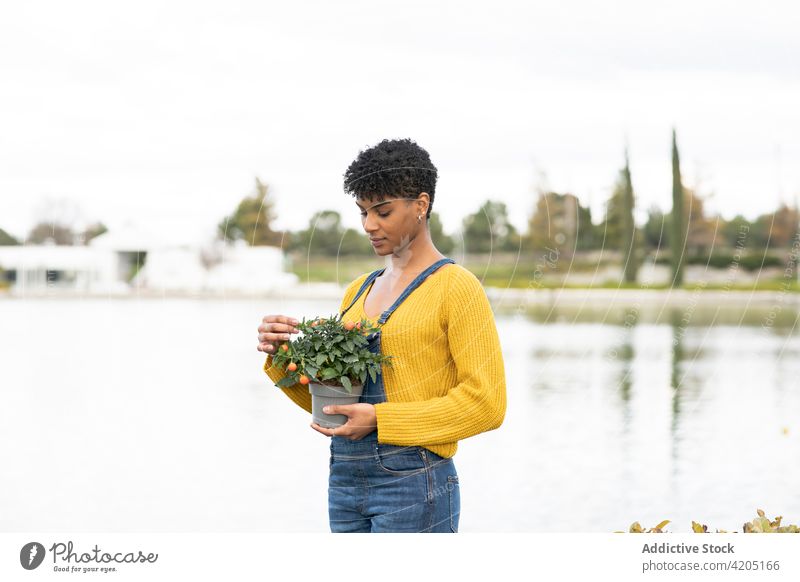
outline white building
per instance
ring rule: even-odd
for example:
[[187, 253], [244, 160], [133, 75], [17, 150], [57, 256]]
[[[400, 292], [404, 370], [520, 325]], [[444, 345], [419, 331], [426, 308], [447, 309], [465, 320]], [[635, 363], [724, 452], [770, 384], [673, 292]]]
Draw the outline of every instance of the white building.
[[161, 241], [153, 234], [128, 224], [119, 229], [105, 233], [91, 240], [88, 246], [27, 245], [21, 246], [0, 246], [0, 264], [6, 279], [11, 282], [11, 292], [20, 295], [67, 291], [83, 293], [126, 294], [135, 291], [203, 293], [208, 292], [250, 293], [269, 292], [296, 285], [299, 278], [283, 269], [287, 264], [282, 249], [275, 247], [249, 247], [242, 240], [231, 246], [218, 242], [203, 250], [200, 246]]
[[285, 271], [286, 261], [282, 248], [265, 246], [250, 247], [243, 241], [236, 241], [235, 245], [226, 245], [220, 242], [211, 248], [202, 249], [185, 246], [176, 246], [159, 248], [148, 251], [145, 263], [133, 282], [136, 286], [150, 290], [177, 291], [233, 292], [252, 293], [277, 291], [281, 288], [296, 286], [299, 281], [298, 276]]
[[250, 247], [243, 241], [236, 241], [235, 245], [219, 246], [219, 263], [209, 271], [206, 280], [206, 289], [216, 291], [238, 291], [252, 293], [263, 291], [276, 291], [282, 288], [296, 286], [300, 280], [295, 274], [286, 272], [287, 263], [282, 249], [278, 247], [264, 246]]
[[116, 293], [125, 292], [130, 288], [118, 277], [119, 267], [115, 254], [99, 249], [83, 246], [31, 245], [29, 246], [0, 246], [0, 266], [4, 271], [3, 275], [11, 284], [11, 291], [16, 295], [39, 294], [49, 291], [72, 290], [91, 292], [109, 292]]

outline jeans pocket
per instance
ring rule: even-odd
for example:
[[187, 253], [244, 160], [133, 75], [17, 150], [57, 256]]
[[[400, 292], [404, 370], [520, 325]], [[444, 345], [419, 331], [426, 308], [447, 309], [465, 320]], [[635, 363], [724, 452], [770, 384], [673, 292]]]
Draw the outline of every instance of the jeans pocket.
[[450, 524], [450, 528], [453, 533], [457, 533], [458, 529], [460, 513], [460, 488], [458, 475], [447, 475], [447, 486], [449, 501]]
[[378, 445], [375, 457], [377, 467], [382, 471], [390, 474], [399, 476], [416, 474], [425, 471], [427, 467], [426, 461], [419, 448], [415, 446], [411, 447], [405, 447], [389, 445]]

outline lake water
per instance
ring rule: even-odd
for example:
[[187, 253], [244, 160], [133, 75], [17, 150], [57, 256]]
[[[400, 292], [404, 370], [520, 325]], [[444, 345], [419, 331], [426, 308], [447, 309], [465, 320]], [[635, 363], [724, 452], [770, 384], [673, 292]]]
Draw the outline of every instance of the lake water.
[[[328, 438], [310, 428], [310, 417], [276, 389], [262, 371], [264, 355], [255, 349], [258, 323], [264, 314], [281, 313], [297, 317], [334, 313], [339, 301], [45, 299], [0, 301], [0, 531], [327, 531]], [[627, 529], [634, 520], [650, 528], [665, 518], [672, 520], [668, 531], [690, 531], [691, 519], [732, 532], [763, 508], [769, 516], [784, 515], [784, 523], [800, 523], [800, 343], [796, 311], [785, 308], [774, 322], [765, 311], [693, 307], [651, 313], [635, 310], [541, 308], [525, 316], [499, 307], [495, 314], [506, 364], [508, 411], [502, 428], [461, 441], [455, 461], [461, 480], [461, 531], [607, 532]]]

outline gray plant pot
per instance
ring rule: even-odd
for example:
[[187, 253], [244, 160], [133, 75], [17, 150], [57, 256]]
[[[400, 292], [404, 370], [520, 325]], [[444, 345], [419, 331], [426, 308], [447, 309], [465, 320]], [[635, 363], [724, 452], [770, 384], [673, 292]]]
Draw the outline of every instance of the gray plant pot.
[[323, 407], [329, 405], [339, 405], [354, 404], [358, 402], [363, 390], [363, 384], [352, 384], [352, 391], [348, 392], [343, 386], [337, 385], [327, 385], [312, 382], [308, 384], [312, 399], [312, 420], [324, 428], [333, 428], [341, 426], [347, 422], [348, 417], [343, 414], [327, 414], [322, 411]]

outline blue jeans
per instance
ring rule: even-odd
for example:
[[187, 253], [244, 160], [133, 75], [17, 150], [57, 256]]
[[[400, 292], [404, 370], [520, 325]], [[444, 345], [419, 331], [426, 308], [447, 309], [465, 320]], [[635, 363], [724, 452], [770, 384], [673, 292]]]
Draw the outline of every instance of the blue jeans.
[[341, 437], [332, 437], [331, 442], [329, 489], [329, 519], [331, 532], [457, 532], [460, 512], [460, 496], [458, 476], [452, 459], [444, 458], [420, 446], [398, 446], [377, 443], [377, 430], [355, 442]]
[[[400, 446], [377, 443], [377, 429], [355, 442], [345, 437], [331, 436], [329, 490], [329, 519], [331, 532], [457, 532], [460, 512], [460, 492], [458, 475], [452, 458], [445, 458], [421, 446]], [[413, 290], [440, 266], [455, 261], [445, 257], [429, 267], [417, 276], [390, 308], [381, 315], [378, 322], [381, 326]], [[387, 401], [381, 372], [374, 382], [368, 377], [358, 402], [376, 404]], [[368, 350], [374, 353], [381, 353], [381, 329], [368, 336]], [[349, 307], [369, 288], [382, 269], [372, 273], [364, 282]]]

